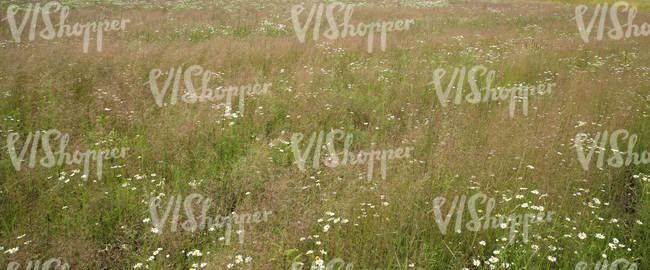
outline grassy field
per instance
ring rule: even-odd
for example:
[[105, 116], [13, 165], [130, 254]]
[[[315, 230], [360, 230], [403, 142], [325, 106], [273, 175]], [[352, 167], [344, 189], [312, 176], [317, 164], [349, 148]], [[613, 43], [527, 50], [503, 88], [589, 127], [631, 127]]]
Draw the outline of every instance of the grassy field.
[[[576, 4], [590, 4], [584, 20], [588, 24], [597, 1], [377, 1], [353, 2], [352, 24], [413, 19], [408, 30], [387, 32], [385, 50], [381, 49], [380, 33], [375, 33], [372, 53], [367, 52], [368, 35], [330, 40], [322, 36], [328, 25], [324, 14], [318, 41], [313, 39], [313, 21], [307, 28], [305, 43], [299, 41], [291, 19], [292, 6], [302, 3], [301, 26], [314, 4], [330, 2], [261, 1], [72, 1], [60, 2], [70, 7], [67, 24], [129, 19], [124, 30], [104, 31], [101, 52], [97, 48], [97, 33], [90, 33], [88, 52], [84, 54], [84, 36], [39, 37], [46, 24], [38, 17], [34, 41], [29, 39], [31, 23], [26, 21], [20, 42], [15, 41], [6, 12], [11, 5], [28, 6], [24, 1], [0, 2], [0, 48], [0, 269], [27, 269], [29, 261], [57, 259], [75, 269], [290, 269], [293, 262], [302, 262], [306, 270], [316, 261], [326, 265], [337, 257], [358, 269], [572, 269], [584, 261], [591, 269], [598, 261], [624, 259], [637, 265], [637, 269], [650, 269], [650, 175], [648, 163], [609, 166], [607, 160], [615, 154], [610, 145], [594, 153], [588, 170], [583, 169], [574, 143], [577, 133], [587, 133], [592, 142], [596, 134], [624, 129], [639, 136], [633, 152], [650, 151], [650, 39], [646, 36], [612, 39], [606, 35], [613, 23], [607, 17], [604, 39], [596, 40], [597, 20], [587, 43], [582, 40], [575, 18]], [[455, 70], [479, 65], [494, 73], [493, 88], [554, 84], [551, 92], [529, 94], [527, 116], [520, 98], [511, 117], [509, 101], [467, 102], [470, 85], [464, 81], [462, 102], [456, 104], [457, 87], [452, 86], [447, 106], [441, 106], [434, 81], [435, 70], [444, 69], [441, 86], [445, 91]], [[292, 134], [304, 134], [298, 148], [304, 153], [312, 135], [339, 129], [351, 136], [350, 152], [414, 147], [409, 157], [388, 160], [383, 180], [379, 160], [375, 161], [372, 179], [368, 179], [368, 164], [327, 167], [321, 158], [316, 169], [312, 159], [317, 148], [324, 157], [329, 145], [315, 143], [302, 171], [296, 164]], [[518, 223], [513, 243], [509, 228], [466, 229], [472, 218], [466, 201], [457, 233], [457, 210], [450, 211], [454, 198], [482, 193], [496, 201], [492, 215], [555, 212], [547, 221], [529, 225], [527, 242], [523, 238], [524, 224]], [[129, 148], [124, 156], [105, 159], [100, 180], [95, 160], [90, 162], [88, 175], [84, 175], [84, 164], [42, 166], [47, 147], [25, 143], [30, 133], [54, 129], [70, 136], [65, 152]], [[238, 97], [232, 97], [232, 111], [218, 101], [183, 102], [188, 77], [199, 93], [203, 76], [184, 72], [196, 64], [211, 77], [208, 88], [272, 83], [267, 92], [246, 96], [242, 114]], [[212, 200], [206, 214], [211, 217], [270, 211], [267, 221], [246, 223], [243, 233], [238, 225], [186, 230], [185, 198], [194, 192]], [[159, 219], [179, 195], [182, 199], [177, 231], [171, 232], [172, 209], [162, 230], [156, 230], [149, 205], [155, 196]], [[437, 197], [447, 198], [440, 212], [452, 214], [445, 235], [436, 221], [434, 203]], [[170, 78], [162, 106], [157, 105], [150, 78], [155, 68], [161, 71], [156, 82], [159, 91]], [[637, 1], [635, 24], [650, 23], [649, 1]], [[9, 141], [15, 139], [16, 154], [26, 149], [20, 171], [14, 166]], [[178, 100], [172, 105], [173, 75], [181, 68], [183, 75], [179, 77]], [[201, 199], [188, 203], [200, 224]], [[51, 152], [59, 151], [60, 136], [50, 136]], [[476, 203], [483, 223], [487, 199]], [[627, 151], [629, 142], [620, 135], [618, 142], [621, 152]], [[345, 139], [334, 139], [340, 159]], [[14, 18], [19, 27], [26, 11], [22, 9]], [[477, 75], [478, 87], [485, 87], [485, 74]], [[604, 166], [597, 168], [598, 155], [604, 151]], [[53, 25], [58, 24], [60, 10], [51, 14]], [[618, 12], [622, 24], [627, 23], [627, 13]], [[343, 12], [337, 12], [337, 24], [343, 23]], [[28, 166], [34, 152], [36, 163]]]

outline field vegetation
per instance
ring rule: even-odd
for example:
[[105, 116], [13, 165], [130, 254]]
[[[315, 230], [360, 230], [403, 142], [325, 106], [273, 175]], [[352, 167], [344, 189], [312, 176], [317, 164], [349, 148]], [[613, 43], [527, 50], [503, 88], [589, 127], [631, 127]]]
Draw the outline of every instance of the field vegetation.
[[[308, 27], [305, 44], [298, 41], [291, 19], [291, 7], [301, 3], [305, 8], [299, 19], [304, 23], [313, 1], [61, 1], [70, 8], [67, 24], [129, 18], [126, 30], [105, 32], [101, 53], [96, 49], [96, 36], [91, 35], [88, 53], [83, 53], [83, 36], [29, 40], [29, 21], [18, 44], [6, 20], [0, 22], [0, 213], [0, 268], [17, 261], [24, 270], [30, 260], [58, 258], [75, 269], [290, 269], [293, 262], [312, 263], [340, 258], [357, 269], [491, 269], [574, 269], [577, 263], [622, 259], [639, 264], [637, 269], [649, 269], [650, 223], [650, 171], [646, 163], [609, 167], [606, 160], [614, 155], [609, 146], [594, 153], [587, 171], [581, 167], [574, 142], [576, 135], [626, 129], [639, 137], [633, 152], [650, 151], [650, 40], [646, 36], [596, 40], [595, 28], [587, 44], [581, 39], [574, 17], [576, 4], [588, 3], [587, 24], [597, 1], [412, 1], [349, 2], [355, 7], [350, 23], [413, 19], [408, 30], [388, 32], [385, 52], [376, 33], [373, 52], [367, 52], [367, 36], [312, 40], [313, 23]], [[299, 148], [305, 150], [312, 134], [337, 129], [353, 135], [350, 152], [415, 147], [409, 158], [390, 160], [385, 181], [381, 179], [377, 160], [372, 181], [367, 180], [367, 165], [357, 165], [313, 168], [311, 152], [303, 172], [296, 164], [290, 141], [293, 133], [305, 135]], [[158, 197], [160, 216], [171, 198], [194, 193], [213, 199], [208, 216], [273, 211], [266, 222], [246, 224], [243, 245], [239, 241], [238, 226], [234, 226], [229, 245], [225, 243], [225, 228], [170, 232], [171, 213], [163, 231], [156, 234], [149, 209], [150, 197]], [[455, 196], [469, 197], [480, 192], [497, 201], [492, 214], [556, 212], [550, 221], [531, 225], [527, 243], [519, 232], [511, 245], [509, 229], [466, 230], [465, 224], [471, 219], [465, 202], [461, 233], [455, 232], [455, 212], [443, 236], [432, 211], [435, 197], [447, 198], [441, 212], [446, 215]], [[493, 88], [556, 83], [550, 93], [529, 95], [527, 116], [523, 112], [523, 101], [518, 98], [512, 118], [509, 101], [455, 102], [456, 90], [452, 90], [447, 107], [440, 104], [433, 81], [434, 69], [445, 69], [442, 85], [446, 89], [454, 70], [480, 65], [496, 72]], [[162, 88], [171, 68], [185, 70], [196, 64], [212, 72], [209, 88], [273, 83], [266, 94], [246, 96], [243, 115], [235, 98], [231, 112], [220, 102], [185, 103], [180, 98], [187, 91], [182, 77], [177, 103], [171, 104], [171, 85], [164, 99], [165, 106], [157, 106], [148, 81], [152, 69], [161, 69], [158, 87]], [[13, 165], [6, 143], [11, 133], [19, 133], [16, 151], [22, 150], [27, 134], [54, 129], [70, 136], [66, 152], [130, 147], [125, 158], [104, 160], [102, 179], [98, 179], [94, 165], [84, 177], [82, 165], [41, 166], [38, 162], [45, 155], [42, 145], [37, 147], [35, 167], [29, 168], [30, 145], [19, 172]], [[650, 23], [649, 2], [639, 0], [635, 24]], [[10, 5], [28, 6], [24, 1], [0, 2], [3, 20]], [[596, 168], [599, 151], [606, 151], [603, 169]], [[627, 151], [627, 141], [619, 137], [620, 151]], [[193, 75], [194, 87], [199, 89], [202, 77]], [[335, 140], [338, 153], [344, 148], [344, 140]], [[53, 24], [59, 23], [59, 12], [52, 13]], [[182, 206], [179, 227], [187, 219]], [[195, 216], [200, 216], [200, 203], [194, 203]], [[479, 76], [479, 87], [484, 87], [486, 76]], [[37, 32], [45, 26], [39, 16]], [[25, 12], [15, 15], [20, 24]], [[463, 96], [471, 92], [465, 83]], [[485, 212], [485, 203], [476, 205]], [[628, 16], [619, 15], [622, 24]]]

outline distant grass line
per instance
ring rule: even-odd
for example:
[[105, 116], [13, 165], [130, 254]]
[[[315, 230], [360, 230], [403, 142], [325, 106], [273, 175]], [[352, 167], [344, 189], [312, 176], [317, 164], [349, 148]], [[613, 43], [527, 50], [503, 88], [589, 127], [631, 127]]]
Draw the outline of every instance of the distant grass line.
[[[292, 0], [288, 2], [267, 1], [263, 4], [256, 4], [260, 1], [241, 0], [239, 1], [222, 1], [218, 0], [206, 1], [179, 1], [175, 3], [167, 1], [110, 1], [97, 0], [93, 1], [68, 0], [59, 2], [64, 5], [73, 8], [88, 8], [88, 7], [118, 10], [121, 9], [125, 11], [133, 8], [137, 8], [143, 10], [160, 10], [167, 11], [190, 10], [213, 10], [240, 11], [244, 9], [265, 10], [280, 8], [297, 4], [326, 3], [331, 3], [337, 1], [326, 1], [324, 2], [315, 0], [306, 2], [302, 1]], [[350, 5], [359, 6], [402, 7], [427, 8], [443, 7], [449, 4], [442, 5], [437, 3], [448, 2], [448, 3], [457, 4], [469, 2], [466, 0], [447, 0], [413, 1], [402, 2], [398, 1], [384, 1], [375, 0], [371, 1], [340, 1]], [[608, 3], [610, 6], [619, 1], [609, 0], [481, 0], [475, 2], [500, 3], [548, 2], [559, 3], [574, 6], [582, 5], [595, 6], [599, 4]], [[639, 11], [650, 11], [650, 1], [644, 0], [628, 0], [627, 3], [633, 6], [637, 6]], [[5, 10], [11, 5], [17, 5], [25, 9], [29, 3], [34, 3], [37, 1], [23, 1], [9, 2], [8, 1], [0, 3], [0, 10]]]

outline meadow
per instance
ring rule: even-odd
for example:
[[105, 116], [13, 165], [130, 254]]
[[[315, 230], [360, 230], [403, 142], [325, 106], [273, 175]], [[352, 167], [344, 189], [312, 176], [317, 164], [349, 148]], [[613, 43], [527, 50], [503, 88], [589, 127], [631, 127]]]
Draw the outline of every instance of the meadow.
[[[13, 4], [22, 8], [14, 18], [20, 27], [29, 4], [48, 2], [0, 1], [0, 134], [0, 269], [28, 269], [29, 261], [57, 259], [75, 269], [290, 269], [296, 263], [323, 268], [337, 258], [359, 269], [575, 269], [582, 262], [591, 268], [599, 262], [625, 259], [640, 269], [650, 269], [650, 166], [644, 162], [609, 167], [608, 159], [628, 150], [628, 137], [618, 136], [619, 152], [610, 145], [595, 150], [586, 171], [576, 150], [576, 134], [586, 133], [585, 148], [600, 140], [595, 135], [624, 129], [638, 136], [632, 152], [650, 151], [650, 37], [608, 38], [613, 22], [606, 18], [604, 39], [596, 40], [598, 21], [585, 43], [575, 20], [576, 5], [586, 4], [585, 25], [591, 20], [595, 5], [605, 1], [581, 0], [533, 1], [515, 0], [363, 1], [345, 2], [353, 11], [349, 24], [414, 20], [405, 29], [387, 32], [383, 50], [380, 32], [375, 32], [372, 52], [368, 52], [368, 36], [325, 37], [329, 25], [323, 14], [319, 35], [314, 34], [314, 16], [301, 43], [291, 17], [294, 5], [305, 7], [298, 19], [303, 27], [313, 4], [328, 6], [333, 1], [155, 1], [60, 1], [70, 9], [65, 23], [127, 22], [103, 33], [100, 52], [97, 33], [44, 38], [38, 35], [48, 28], [40, 15], [31, 41], [32, 22], [27, 20], [18, 43], [6, 14]], [[97, 161], [92, 161], [86, 176], [83, 162], [58, 162], [47, 168], [47, 144], [27, 144], [26, 139], [53, 129], [70, 136], [64, 151], [71, 154], [128, 148], [120, 158], [105, 156], [101, 178], [97, 176]], [[543, 222], [531, 224], [525, 241], [522, 221], [514, 225], [518, 232], [512, 241], [510, 226], [471, 230], [465, 224], [473, 219], [464, 198], [450, 211], [455, 197], [469, 198], [479, 193], [496, 200], [488, 218], [485, 200], [476, 202], [481, 223], [494, 217], [555, 212]], [[501, 89], [553, 84], [553, 88], [505, 99], [493, 98], [470, 103], [471, 75], [483, 87], [492, 70], [492, 86]], [[331, 146], [342, 160], [346, 154], [412, 148], [408, 156], [389, 160], [384, 172], [377, 152], [372, 177], [367, 164], [332, 166]], [[650, 3], [641, 0], [627, 2], [638, 7], [635, 24], [650, 23]], [[439, 211], [451, 219], [444, 235], [434, 213], [440, 197], [447, 198]], [[207, 87], [222, 99], [196, 101], [191, 94], [191, 84], [200, 96]], [[450, 91], [443, 107], [434, 78], [440, 68], [441, 91]], [[235, 213], [249, 218], [245, 225], [222, 219]], [[50, 137], [51, 152], [59, 152], [62, 137]], [[157, 75], [157, 91], [167, 90], [161, 97], [152, 91], [151, 75]], [[57, 32], [60, 12], [52, 10], [50, 17]], [[201, 216], [217, 217], [214, 224], [201, 222]], [[296, 149], [291, 135], [304, 134]], [[336, 8], [336, 23], [342, 23], [345, 15]], [[191, 194], [200, 194], [204, 200], [185, 200]], [[619, 10], [620, 23], [627, 23], [627, 14]], [[486, 71], [469, 72], [481, 64]], [[9, 141], [15, 139], [15, 156]], [[86, 53], [83, 39], [90, 40]], [[162, 229], [153, 224], [168, 222]], [[24, 160], [19, 171], [14, 164]]]

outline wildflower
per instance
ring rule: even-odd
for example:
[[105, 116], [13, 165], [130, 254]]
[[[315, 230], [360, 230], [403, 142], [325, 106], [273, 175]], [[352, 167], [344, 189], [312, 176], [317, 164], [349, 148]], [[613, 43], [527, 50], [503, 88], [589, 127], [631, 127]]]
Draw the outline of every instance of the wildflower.
[[539, 246], [534, 244], [532, 246], [531, 244], [531, 249], [536, 250], [540, 249], [539, 248]]
[[547, 258], [549, 261], [554, 262], [556, 261], [556, 258], [552, 256], [549, 255]]
[[140, 268], [142, 265], [142, 263], [138, 263], [132, 268]]
[[519, 199], [521, 199], [525, 197], [522, 195], [516, 195], [516, 198]]
[[321, 245], [321, 241], [316, 241], [315, 245], [316, 244], [317, 245]]
[[309, 255], [313, 253], [313, 250], [308, 250], [306, 253], [306, 255]]
[[201, 263], [200, 267], [203, 268], [208, 265], [206, 264], [208, 263]]
[[147, 218], [142, 221], [146, 223], [147, 223], [151, 221], [151, 219], [149, 218]]
[[500, 254], [500, 251], [499, 250], [495, 250], [494, 249], [493, 254], [496, 255]]
[[487, 245], [486, 244], [486, 242], [484, 241], [480, 241], [479, 244], [483, 246]]
[[231, 268], [235, 265], [231, 263], [227, 265], [227, 268]]
[[596, 233], [595, 237], [596, 235], [596, 238], [602, 239], [605, 239], [605, 236], [599, 233]]
[[156, 233], [156, 234], [159, 233], [159, 229], [156, 227], [152, 228], [151, 227], [151, 232]]
[[16, 253], [19, 249], [19, 247], [14, 247], [16, 248], [9, 249], [3, 253], [5, 254], [7, 253], [12, 254]]
[[609, 243], [608, 246], [612, 249], [616, 249], [617, 247], [615, 244], [611, 243]]
[[492, 257], [488, 260], [492, 263], [496, 263], [500, 260], [499, 259], [493, 256], [494, 257]]
[[473, 259], [473, 265], [476, 266], [480, 266], [481, 262], [480, 264], [480, 260], [477, 260]]
[[644, 225], [643, 224], [640, 220], [636, 220], [636, 223], [640, 225]]
[[620, 241], [616, 238], [613, 238], [613, 242], [616, 244], [620, 243], [618, 242]]
[[246, 257], [245, 259], [245, 263], [249, 263], [252, 262], [252, 257]]
[[188, 257], [190, 255], [196, 256], [200, 256], [204, 255], [199, 251], [201, 250], [196, 249], [198, 250], [195, 250], [191, 252], [188, 253]]
[[528, 203], [524, 203], [520, 206], [523, 208], [527, 208], [528, 207]]
[[580, 232], [578, 235], [579, 238], [581, 239], [585, 239], [586, 238], [586, 234], [584, 232]]
[[539, 194], [539, 191], [538, 190], [534, 190], [530, 192], [537, 195]]
[[612, 223], [616, 223], [619, 221], [617, 219], [613, 218], [609, 221]]
[[241, 255], [237, 255], [235, 258], [235, 262], [238, 264], [242, 262], [243, 262], [243, 256]]

